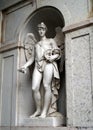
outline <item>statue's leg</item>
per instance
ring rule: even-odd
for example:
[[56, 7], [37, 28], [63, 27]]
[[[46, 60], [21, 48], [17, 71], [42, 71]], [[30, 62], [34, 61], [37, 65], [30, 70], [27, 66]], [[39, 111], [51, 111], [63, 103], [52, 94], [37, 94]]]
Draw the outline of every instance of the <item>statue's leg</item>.
[[29, 117], [35, 117], [40, 115], [41, 113], [41, 97], [39, 89], [40, 89], [40, 85], [42, 77], [42, 73], [41, 73], [36, 69], [38, 68], [35, 68], [33, 73], [32, 82], [32, 86], [33, 94], [36, 105], [36, 110], [34, 114]]
[[51, 64], [48, 64], [45, 66], [44, 73], [43, 77], [44, 75], [43, 79], [43, 83], [45, 91], [44, 104], [43, 110], [40, 117], [42, 117], [43, 118], [47, 116], [47, 111], [48, 113], [49, 106], [51, 102], [52, 93], [51, 92], [51, 86], [53, 75], [53, 65], [50, 63]]

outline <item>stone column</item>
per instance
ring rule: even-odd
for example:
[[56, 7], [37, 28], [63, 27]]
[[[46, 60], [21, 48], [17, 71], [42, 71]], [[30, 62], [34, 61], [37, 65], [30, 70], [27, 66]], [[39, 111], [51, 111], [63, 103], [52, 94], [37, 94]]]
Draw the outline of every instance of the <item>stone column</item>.
[[84, 21], [78, 24], [72, 25], [74, 26], [69, 26], [68, 28], [64, 28], [66, 35], [66, 76], [66, 84], [67, 102], [67, 126], [90, 127], [91, 126], [92, 128], [93, 124], [93, 76], [92, 78], [93, 72], [93, 30], [92, 32], [93, 26], [90, 24], [93, 24], [93, 19], [91, 22], [90, 18], [88, 21]]

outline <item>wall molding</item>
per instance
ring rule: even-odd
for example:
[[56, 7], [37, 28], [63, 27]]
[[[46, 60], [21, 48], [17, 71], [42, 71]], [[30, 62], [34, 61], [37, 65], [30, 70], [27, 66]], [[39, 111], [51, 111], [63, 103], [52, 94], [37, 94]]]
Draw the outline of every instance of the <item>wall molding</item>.
[[72, 24], [63, 28], [63, 32], [66, 33], [67, 33], [78, 30], [79, 29], [85, 28], [86, 27], [93, 26], [93, 18], [90, 18], [88, 19], [75, 24]]
[[1, 45], [0, 52], [1, 53], [12, 50], [17, 49], [23, 48], [24, 50], [24, 46], [19, 42], [17, 43], [13, 43], [2, 46]]

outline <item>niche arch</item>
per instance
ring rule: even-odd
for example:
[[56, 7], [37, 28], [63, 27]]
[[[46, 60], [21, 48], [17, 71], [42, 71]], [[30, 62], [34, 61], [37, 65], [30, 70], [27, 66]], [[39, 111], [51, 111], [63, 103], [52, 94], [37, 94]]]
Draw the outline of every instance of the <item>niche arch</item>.
[[[44, 22], [47, 26], [48, 30], [46, 35], [48, 38], [52, 38], [50, 37], [54, 38], [56, 34], [55, 29], [56, 27], [60, 26], [62, 29], [65, 25], [64, 18], [62, 14], [57, 8], [50, 6], [46, 6], [42, 7], [33, 12], [25, 21], [23, 28], [20, 30], [19, 37], [19, 41], [21, 41], [21, 43], [24, 43], [24, 39], [27, 33], [33, 33], [38, 41], [39, 41], [39, 36], [37, 30], [37, 25], [42, 22]], [[64, 115], [65, 118], [66, 116], [66, 98], [65, 83], [65, 65], [63, 70], [64, 71], [60, 73], [61, 81], [60, 85], [61, 85], [59, 92], [59, 99], [57, 104], [58, 106], [58, 111]], [[30, 112], [29, 115], [31, 114]], [[34, 107], [33, 108], [34, 110]]]
[[62, 29], [65, 25], [64, 19], [62, 13], [56, 8], [52, 6], [45, 6], [43, 7], [42, 7], [36, 10], [32, 13], [31, 14], [25, 21], [21, 28], [20, 32], [19, 33], [19, 41], [21, 41], [21, 44], [23, 42], [26, 34], [30, 32], [34, 33], [34, 34], [36, 37], [38, 41], [39, 39], [37, 31], [37, 25], [42, 22], [43, 22], [47, 25], [48, 29], [47, 34], [46, 33], [47, 37], [54, 37], [55, 35], [55, 27], [60, 26], [61, 26]]

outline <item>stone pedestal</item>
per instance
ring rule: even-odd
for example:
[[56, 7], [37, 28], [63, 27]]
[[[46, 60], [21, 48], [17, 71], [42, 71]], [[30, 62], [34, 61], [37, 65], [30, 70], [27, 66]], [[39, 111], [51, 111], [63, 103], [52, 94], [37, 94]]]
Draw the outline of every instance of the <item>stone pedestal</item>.
[[34, 127], [39, 126], [62, 126], [63, 122], [63, 117], [48, 117], [44, 118], [37, 117], [33, 118], [28, 118], [24, 119], [23, 124], [22, 122], [21, 126], [36, 126]]

